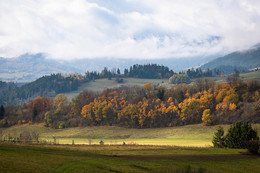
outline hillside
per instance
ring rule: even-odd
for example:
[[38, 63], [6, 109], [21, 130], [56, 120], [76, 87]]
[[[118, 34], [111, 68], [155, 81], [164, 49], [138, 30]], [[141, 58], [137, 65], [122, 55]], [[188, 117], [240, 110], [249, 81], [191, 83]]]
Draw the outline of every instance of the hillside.
[[[248, 69], [253, 68], [260, 67], [260, 47], [256, 47], [242, 52], [234, 52], [225, 56], [215, 59], [201, 66], [202, 69], [207, 69], [207, 68], [211, 69], [218, 68], [225, 68], [225, 66], [230, 68], [231, 67], [241, 68], [242, 70], [244, 69]], [[231, 72], [235, 71], [233, 70], [233, 68]]]
[[153, 85], [164, 86], [168, 87], [169, 85], [174, 86], [170, 84], [168, 84], [168, 79], [148, 79], [130, 78], [123, 78], [124, 82], [122, 83], [117, 83], [113, 77], [112, 80], [109, 80], [105, 78], [106, 79], [99, 79], [82, 84], [77, 90], [65, 93], [69, 99], [70, 101], [73, 97], [74, 98], [79, 94], [85, 90], [91, 91], [94, 92], [99, 92], [99, 93], [108, 88], [116, 88], [126, 86], [142, 86], [147, 83], [152, 83]]

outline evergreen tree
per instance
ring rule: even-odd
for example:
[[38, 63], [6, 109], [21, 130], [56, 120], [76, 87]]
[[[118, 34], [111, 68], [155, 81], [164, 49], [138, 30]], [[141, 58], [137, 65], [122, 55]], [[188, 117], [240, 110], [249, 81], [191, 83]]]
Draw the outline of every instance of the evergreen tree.
[[3, 105], [1, 105], [0, 110], [0, 119], [2, 119], [4, 117], [5, 113], [5, 109]]
[[108, 75], [108, 80], [111, 80], [112, 78], [112, 74], [109, 70]]
[[34, 122], [36, 117], [38, 113], [37, 108], [38, 107], [34, 106], [32, 112], [33, 110], [32, 115], [32, 122]]
[[163, 89], [159, 89], [157, 93], [157, 97], [161, 100], [163, 101], [164, 100], [164, 96], [165, 90]]
[[128, 69], [124, 69], [124, 76], [128, 76]]
[[240, 123], [242, 122], [239, 122], [231, 126], [231, 128], [229, 129], [227, 134], [225, 138], [225, 142], [227, 147], [232, 148], [246, 148], [247, 146], [248, 141], [252, 140], [253, 139], [258, 139], [256, 131], [252, 129], [252, 127], [250, 123], [246, 122]]
[[217, 130], [214, 134], [212, 142], [214, 146], [214, 147], [218, 148], [222, 148], [225, 147], [224, 132], [223, 127], [219, 126]]

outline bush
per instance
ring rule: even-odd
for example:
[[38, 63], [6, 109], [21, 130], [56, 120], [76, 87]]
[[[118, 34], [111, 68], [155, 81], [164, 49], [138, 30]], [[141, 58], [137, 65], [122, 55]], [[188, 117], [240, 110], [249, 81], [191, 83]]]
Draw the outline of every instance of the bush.
[[100, 145], [104, 145], [104, 142], [102, 140], [98, 143], [100, 143]]
[[173, 76], [169, 78], [169, 83], [172, 84], [189, 83], [191, 82], [191, 81], [189, 77], [187, 76], [189, 75], [184, 74], [180, 74], [178, 75], [173, 75]]
[[59, 129], [64, 129], [65, 127], [65, 123], [63, 122], [61, 122], [59, 126]]
[[257, 139], [253, 139], [249, 141], [248, 140], [247, 146], [248, 152], [254, 154], [258, 154], [259, 146], [259, 140]]

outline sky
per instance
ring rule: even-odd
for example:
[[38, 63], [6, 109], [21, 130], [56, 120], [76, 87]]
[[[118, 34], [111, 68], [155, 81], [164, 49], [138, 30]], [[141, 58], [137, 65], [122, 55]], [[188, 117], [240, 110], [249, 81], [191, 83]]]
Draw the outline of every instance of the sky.
[[246, 49], [260, 42], [260, 0], [254, 0], [155, 0], [62, 0], [0, 0], [0, 57], [14, 57], [26, 53], [45, 53], [48, 57], [56, 59], [67, 60], [86, 58], [121, 58], [144, 59], [176, 58], [195, 57], [202, 56], [204, 57], [219, 54], [226, 54], [233, 51]]

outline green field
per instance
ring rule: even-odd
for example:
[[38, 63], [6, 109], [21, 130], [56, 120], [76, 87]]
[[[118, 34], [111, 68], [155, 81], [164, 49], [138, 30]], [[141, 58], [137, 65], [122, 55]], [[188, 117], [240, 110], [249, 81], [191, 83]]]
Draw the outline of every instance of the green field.
[[123, 86], [142, 86], [147, 83], [151, 83], [154, 85], [171, 85], [169, 84], [168, 83], [168, 79], [148, 79], [130, 78], [124, 78], [124, 82], [122, 83], [117, 83], [113, 77], [112, 80], [104, 79], [98, 79], [94, 81], [88, 82], [81, 85], [78, 89], [78, 90], [67, 93], [65, 93], [70, 100], [75, 97], [80, 93], [85, 90], [88, 90], [94, 92], [101, 92], [106, 89], [109, 88], [117, 88]]
[[[25, 131], [30, 132], [34, 131], [39, 133], [41, 140], [47, 140], [48, 145], [30, 144], [32, 145], [0, 143], [0, 172], [92, 172], [175, 172], [179, 173], [186, 172], [229, 172], [251, 172], [259, 172], [260, 168], [260, 155], [249, 155], [245, 149], [218, 149], [210, 147], [212, 138], [215, 131], [218, 126], [205, 126], [202, 124], [190, 125], [179, 127], [136, 129], [104, 126], [96, 127], [79, 127], [63, 129], [55, 129], [44, 127], [42, 123], [33, 125], [25, 124], [0, 129], [2, 139], [10, 136], [14, 137]], [[253, 126], [260, 134], [260, 124], [253, 124]], [[226, 132], [230, 125], [223, 125]], [[103, 140], [105, 145], [99, 145], [100, 140]], [[56, 140], [56, 145], [53, 144], [54, 140], [54, 136]], [[71, 145], [73, 140], [75, 145]], [[91, 139], [91, 145], [88, 144]], [[124, 141], [126, 145], [122, 145]]]
[[125, 172], [168, 172], [170, 173], [175, 172], [179, 173], [186, 172], [202, 172], [229, 173], [231, 172], [242, 173], [246, 172], [255, 173], [259, 172], [260, 168], [260, 156], [248, 155], [245, 150], [231, 149], [199, 148], [175, 147], [134, 146], [84, 146], [48, 145], [44, 146], [38, 145], [26, 145], [0, 144], [0, 172], [49, 172], [53, 173], [64, 172], [118, 172], [116, 173]]
[[[112, 145], [120, 145], [124, 142], [127, 144], [150, 145], [160, 145], [183, 146], [188, 146], [207, 147], [212, 145], [211, 141], [214, 133], [218, 126], [205, 126], [202, 124], [181, 126], [181, 127], [156, 128], [142, 129], [136, 129], [117, 127], [108, 127], [104, 126], [98, 127], [80, 127], [61, 129], [55, 129], [44, 127], [43, 124], [30, 125], [26, 124], [27, 125], [19, 125], [8, 128], [4, 128], [0, 129], [0, 133], [2, 136], [2, 138], [10, 136], [19, 136], [20, 133], [24, 131], [35, 131], [39, 133], [41, 139], [47, 140], [53, 143], [54, 137], [59, 144], [72, 144], [73, 139], [75, 144], [89, 144], [89, 140], [91, 140], [91, 144], [99, 144], [100, 140], [103, 140], [105, 144]], [[258, 134], [260, 134], [260, 124], [256, 124], [252, 127], [258, 130]], [[230, 125], [223, 125], [226, 132]]]
[[260, 80], [260, 71], [255, 71], [257, 72], [253, 72], [240, 74], [240, 77], [245, 78], [247, 80], [251, 79], [255, 79]]

